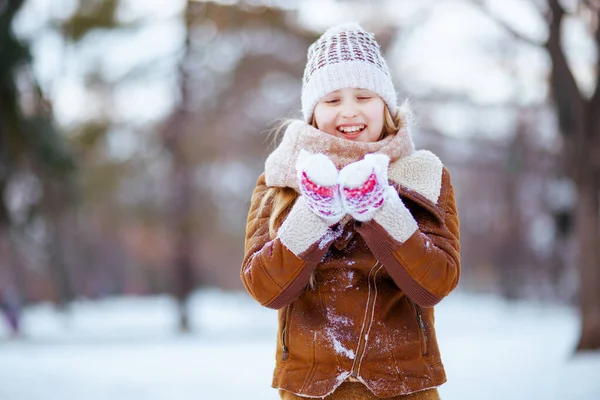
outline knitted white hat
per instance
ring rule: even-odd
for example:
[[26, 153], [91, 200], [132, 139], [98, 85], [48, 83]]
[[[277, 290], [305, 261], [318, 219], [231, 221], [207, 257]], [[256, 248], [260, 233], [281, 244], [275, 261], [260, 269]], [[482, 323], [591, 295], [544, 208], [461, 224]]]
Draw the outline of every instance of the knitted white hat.
[[371, 90], [379, 95], [387, 105], [392, 115], [396, 115], [397, 103], [396, 94], [387, 65], [381, 54], [379, 45], [375, 40], [373, 35], [367, 32], [357, 23], [345, 23], [330, 28], [315, 42], [308, 49], [307, 62], [304, 72], [301, 101], [303, 115], [305, 122], [309, 122], [312, 116], [314, 108], [322, 97], [333, 91], [345, 88], [358, 88]]

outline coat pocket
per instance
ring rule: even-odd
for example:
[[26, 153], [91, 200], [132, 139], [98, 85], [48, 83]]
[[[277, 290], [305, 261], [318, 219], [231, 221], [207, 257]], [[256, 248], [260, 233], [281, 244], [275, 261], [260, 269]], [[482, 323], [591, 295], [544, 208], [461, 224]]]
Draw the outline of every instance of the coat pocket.
[[425, 329], [426, 329], [423, 320], [420, 308], [417, 304], [407, 297], [408, 300], [414, 310], [419, 332], [421, 344], [421, 352], [424, 357], [427, 353], [428, 349], [427, 348], [427, 337]]
[[282, 354], [282, 361], [286, 361], [289, 356], [289, 329], [290, 317], [292, 308], [292, 304], [288, 305], [285, 312], [284, 317], [282, 324], [281, 334]]

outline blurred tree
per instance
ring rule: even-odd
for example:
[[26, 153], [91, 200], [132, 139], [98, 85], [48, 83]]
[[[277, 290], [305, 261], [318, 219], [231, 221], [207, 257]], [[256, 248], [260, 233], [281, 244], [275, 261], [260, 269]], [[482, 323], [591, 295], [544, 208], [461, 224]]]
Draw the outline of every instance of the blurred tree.
[[578, 246], [578, 260], [580, 291], [581, 332], [577, 350], [600, 349], [600, 156], [600, 74], [600, 55], [595, 66], [595, 82], [591, 96], [587, 96], [578, 86], [572, 67], [569, 63], [563, 45], [563, 23], [566, 16], [586, 20], [597, 54], [600, 54], [600, 4], [593, 0], [580, 0], [569, 4], [569, 9], [558, 0], [546, 0], [546, 7], [541, 16], [547, 23], [548, 35], [545, 43], [539, 43], [523, 35], [506, 22], [493, 14], [481, 0], [473, 0], [471, 4], [476, 4], [516, 38], [535, 46], [543, 47], [551, 60], [550, 83], [552, 95], [556, 109], [560, 131], [563, 139], [562, 155], [566, 172], [575, 184], [577, 195], [574, 212], [574, 230]]
[[[12, 0], [0, 2], [0, 99], [0, 256], [0, 304], [6, 312], [14, 329], [18, 330], [18, 309], [26, 291], [22, 259], [17, 242], [26, 240], [26, 229], [39, 218], [44, 218], [49, 227], [54, 217], [48, 208], [51, 203], [68, 201], [73, 174], [75, 170], [73, 158], [55, 127], [51, 110], [31, 72], [32, 61], [27, 43], [16, 38], [13, 31], [13, 19], [23, 4], [23, 0]], [[54, 257], [51, 262], [55, 268], [58, 288], [65, 302], [72, 297], [72, 290], [65, 276], [64, 264]], [[16, 204], [13, 198], [24, 194], [18, 193], [18, 185], [27, 182], [42, 191], [36, 196], [27, 196]], [[57, 190], [48, 190], [51, 185]]]
[[[545, 46], [552, 60], [552, 71], [551, 76], [552, 90], [556, 104], [560, 129], [564, 139], [564, 155], [568, 173], [577, 186], [577, 199], [575, 211], [575, 232], [579, 246], [578, 262], [579, 266], [581, 291], [580, 299], [581, 315], [581, 336], [576, 350], [600, 349], [600, 166], [600, 55], [596, 67], [596, 82], [593, 95], [589, 99], [578, 87], [567, 61], [562, 45], [561, 27], [565, 11], [558, 0], [547, 0], [550, 9], [549, 28], [549, 36]], [[581, 1], [579, 13], [592, 15], [590, 27], [594, 27], [593, 35], [597, 53], [600, 54], [600, 5], [591, 1]]]
[[507, 158], [501, 185], [502, 204], [507, 208], [500, 222], [500, 235], [496, 238], [495, 259], [494, 265], [498, 270], [499, 284], [502, 295], [508, 299], [514, 300], [520, 297], [520, 290], [525, 282], [526, 266], [534, 264], [529, 254], [530, 247], [527, 242], [527, 232], [524, 228], [526, 224], [524, 218], [519, 194], [526, 178], [524, 171], [524, 160], [526, 156], [526, 141], [527, 129], [522, 123], [517, 126], [517, 130], [509, 144], [506, 154]]
[[[19, 21], [18, 13], [23, 12], [25, 1], [1, 1], [0, 6], [1, 25], [0, 30], [0, 70], [2, 96], [0, 100], [0, 195], [0, 229], [8, 225], [11, 231], [0, 236], [0, 252], [6, 253], [13, 271], [11, 279], [0, 279], [0, 282], [17, 282], [21, 293], [26, 291], [33, 300], [54, 300], [63, 307], [77, 295], [96, 295], [116, 291], [126, 284], [122, 245], [109, 222], [117, 215], [114, 198], [118, 195], [116, 187], [127, 175], [128, 164], [115, 162], [106, 156], [106, 135], [114, 120], [106, 115], [58, 129], [50, 105], [42, 93], [42, 89], [33, 77], [32, 58], [25, 40], [16, 38], [11, 28]], [[119, 0], [104, 1], [82, 0], [74, 4], [73, 12], [61, 20], [51, 20], [39, 7], [35, 11], [48, 26], [40, 25], [35, 35], [58, 34], [59, 43], [65, 43], [62, 68], [73, 61], [77, 45], [86, 40], [91, 32], [110, 31], [133, 25], [120, 22], [117, 15]], [[80, 70], [85, 72], [86, 93], [97, 95], [108, 103], [111, 86], [98, 71], [101, 66], [89, 63], [77, 59]], [[61, 80], [62, 76], [55, 76], [51, 79]]]
[[194, 187], [192, 165], [186, 156], [185, 145], [185, 136], [189, 133], [190, 125], [189, 117], [190, 103], [190, 79], [186, 66], [190, 56], [192, 28], [197, 16], [197, 5], [187, 2], [184, 14], [185, 24], [185, 36], [182, 60], [178, 68], [179, 104], [170, 117], [163, 131], [163, 139], [165, 147], [171, 155], [171, 172], [170, 189], [171, 197], [170, 220], [173, 237], [173, 291], [178, 304], [179, 318], [179, 329], [182, 333], [191, 331], [187, 304], [189, 296], [198, 283], [194, 271], [193, 258], [193, 244], [195, 239], [193, 211]]
[[[162, 133], [163, 142], [170, 155], [171, 167], [170, 191], [171, 197], [170, 222], [174, 244], [173, 258], [174, 292], [180, 306], [180, 330], [189, 330], [186, 306], [187, 298], [196, 285], [203, 283], [216, 274], [223, 280], [230, 280], [233, 270], [237, 272], [240, 248], [237, 244], [235, 252], [230, 251], [234, 242], [227, 232], [226, 220], [235, 217], [235, 243], [239, 243], [241, 227], [245, 216], [248, 193], [260, 167], [257, 157], [265, 153], [264, 139], [259, 133], [267, 123], [284, 114], [283, 110], [265, 106], [258, 108], [259, 120], [248, 114], [249, 110], [257, 107], [265, 91], [295, 89], [287, 80], [294, 82], [299, 81], [303, 66], [301, 61], [305, 47], [314, 36], [294, 25], [286, 11], [262, 6], [222, 5], [210, 2], [187, 1], [185, 13], [185, 41], [179, 70], [177, 107], [165, 123]], [[230, 160], [252, 163], [253, 173], [248, 176], [235, 176], [244, 170]], [[286, 108], [296, 99], [286, 93], [290, 100], [282, 102]], [[272, 45], [271, 49], [264, 45], [270, 40]], [[265, 82], [270, 77], [276, 77], [272, 82]], [[271, 42], [277, 36], [279, 44]]]
[[[118, 121], [118, 112], [114, 106], [114, 94], [118, 86], [142, 76], [145, 70], [142, 66], [133, 73], [126, 73], [116, 78], [107, 76], [105, 65], [88, 60], [90, 47], [107, 45], [101, 42], [103, 38], [123, 34], [123, 38], [143, 26], [143, 21], [125, 21], [118, 15], [123, 2], [119, 0], [98, 1], [94, 0], [78, 0], [72, 12], [65, 18], [52, 21], [54, 31], [59, 34], [63, 44], [63, 69], [72, 71], [70, 63], [80, 64], [77, 73], [70, 72], [83, 82], [87, 101], [96, 104], [88, 114], [75, 116], [77, 121], [63, 128], [79, 162], [78, 201], [77, 206], [65, 211], [63, 221], [53, 232], [69, 238], [58, 249], [68, 253], [62, 256], [70, 261], [72, 280], [76, 282], [77, 294], [94, 297], [103, 296], [112, 293], [121, 293], [131, 288], [139, 288], [144, 285], [132, 282], [134, 264], [125, 249], [119, 234], [135, 216], [126, 210], [127, 206], [121, 199], [125, 181], [131, 178], [135, 163], [128, 159], [121, 160], [112, 156], [108, 145], [109, 135], [116, 130], [133, 131], [134, 127]], [[94, 45], [89, 40], [92, 35], [97, 35]], [[131, 208], [141, 209], [140, 203]]]
[[79, 0], [77, 9], [71, 16], [60, 24], [61, 30], [65, 38], [74, 43], [80, 42], [87, 35], [98, 30], [111, 30], [121, 26], [117, 18], [117, 11], [120, 4], [120, 0], [105, 0], [101, 1], [93, 0]]

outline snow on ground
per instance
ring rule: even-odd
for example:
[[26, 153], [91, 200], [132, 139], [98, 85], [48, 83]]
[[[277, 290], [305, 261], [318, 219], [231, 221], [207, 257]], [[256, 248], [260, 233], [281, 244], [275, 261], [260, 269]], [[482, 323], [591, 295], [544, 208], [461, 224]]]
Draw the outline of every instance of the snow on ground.
[[[278, 399], [277, 392], [270, 387], [275, 347], [276, 312], [259, 306], [245, 294], [208, 290], [199, 292], [190, 301], [195, 334], [183, 336], [174, 334], [175, 304], [167, 297], [109, 299], [96, 302], [78, 301], [68, 315], [57, 313], [51, 306], [41, 305], [27, 309], [24, 318], [24, 338], [9, 340], [6, 328], [0, 322], [0, 400], [61, 399], [111, 400], [202, 399]], [[439, 389], [443, 400], [486, 399], [565, 399], [600, 400], [600, 352], [571, 356], [577, 336], [578, 320], [571, 309], [527, 303], [508, 304], [487, 296], [453, 294], [436, 307], [436, 328], [449, 381]]]

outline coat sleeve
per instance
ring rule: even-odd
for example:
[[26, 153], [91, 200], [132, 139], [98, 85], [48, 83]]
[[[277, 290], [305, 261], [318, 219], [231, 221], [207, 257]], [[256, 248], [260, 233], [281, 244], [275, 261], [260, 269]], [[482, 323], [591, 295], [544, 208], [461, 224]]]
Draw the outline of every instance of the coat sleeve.
[[298, 197], [279, 229], [275, 239], [270, 239], [268, 225], [272, 206], [270, 201], [261, 209], [261, 202], [268, 190], [263, 173], [259, 178], [251, 199], [251, 204], [247, 220], [245, 240], [245, 252], [241, 269], [241, 279], [247, 291], [262, 305], [270, 308], [279, 309], [291, 303], [303, 292], [313, 271], [341, 230], [339, 224], [331, 228], [325, 222], [307, 208], [301, 196]]
[[431, 307], [438, 303], [457, 286], [460, 274], [460, 265], [459, 222], [450, 175], [447, 169], [443, 167], [442, 176], [442, 185], [438, 204], [431, 208], [442, 211], [438, 213], [419, 206], [411, 207], [412, 214], [394, 189], [394, 196], [389, 196], [384, 205], [373, 220], [362, 224], [356, 223], [356, 230], [360, 233], [375, 256], [385, 267], [396, 284], [409, 298], [422, 307]]

